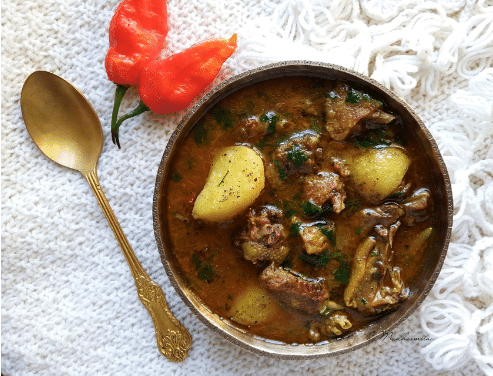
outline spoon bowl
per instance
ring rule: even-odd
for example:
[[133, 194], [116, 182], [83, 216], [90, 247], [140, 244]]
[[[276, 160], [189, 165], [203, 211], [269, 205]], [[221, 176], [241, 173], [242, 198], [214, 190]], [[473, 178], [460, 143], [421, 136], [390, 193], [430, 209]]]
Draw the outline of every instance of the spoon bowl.
[[98, 116], [86, 98], [70, 84], [60, 77], [45, 71], [37, 71], [30, 75], [25, 82], [21, 94], [21, 103], [22, 113], [28, 132], [35, 143], [47, 157], [66, 167], [86, 173], [90, 172], [96, 166], [102, 150], [103, 142], [103, 132]]
[[86, 98], [72, 85], [60, 77], [46, 71], [38, 71], [31, 74], [25, 81], [21, 94], [21, 108], [26, 127], [33, 141], [46, 156], [61, 165], [81, 172], [91, 187], [121, 247], [133, 275], [140, 300], [147, 309], [154, 323], [158, 348], [163, 355], [173, 361], [184, 361], [191, 345], [191, 335], [173, 315], [168, 306], [163, 291], [147, 274], [139, 262], [120, 226], [101, 188], [97, 175], [96, 168], [103, 144], [103, 132], [98, 116]]

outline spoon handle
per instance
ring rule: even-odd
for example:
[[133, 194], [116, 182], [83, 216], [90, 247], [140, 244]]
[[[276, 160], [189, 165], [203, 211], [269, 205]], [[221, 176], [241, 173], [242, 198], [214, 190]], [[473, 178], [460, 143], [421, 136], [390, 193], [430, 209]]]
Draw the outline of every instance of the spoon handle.
[[191, 346], [191, 337], [189, 333], [173, 315], [169, 308], [162, 290], [147, 274], [138, 260], [130, 245], [101, 188], [97, 175], [96, 168], [91, 172], [84, 175], [94, 192], [101, 207], [120, 245], [133, 275], [137, 289], [138, 295], [142, 303], [147, 309], [152, 318], [155, 328], [157, 343], [160, 352], [169, 360], [178, 362], [185, 360], [189, 349]]

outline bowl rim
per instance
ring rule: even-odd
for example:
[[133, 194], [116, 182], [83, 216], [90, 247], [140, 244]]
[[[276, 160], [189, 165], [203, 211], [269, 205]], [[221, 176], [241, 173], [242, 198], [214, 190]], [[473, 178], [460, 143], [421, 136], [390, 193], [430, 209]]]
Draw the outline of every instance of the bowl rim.
[[[280, 359], [301, 359], [328, 357], [343, 354], [363, 347], [381, 338], [398, 326], [414, 312], [428, 295], [437, 279], [442, 267], [449, 247], [453, 218], [453, 199], [450, 179], [445, 163], [435, 140], [422, 120], [403, 98], [373, 79], [350, 69], [337, 65], [323, 62], [300, 60], [288, 60], [260, 66], [235, 75], [221, 82], [201, 97], [183, 117], [169, 138], [157, 170], [152, 208], [154, 234], [162, 263], [171, 284], [182, 300], [202, 323], [224, 338], [242, 348], [257, 354]], [[293, 76], [311, 76], [307, 70], [312, 69], [319, 69], [350, 76], [379, 91], [403, 107], [415, 121], [430, 144], [432, 153], [444, 182], [444, 204], [446, 212], [446, 228], [440, 255], [428, 281], [422, 289], [415, 293], [419, 296], [397, 319], [392, 321], [382, 330], [378, 323], [370, 333], [363, 333], [362, 328], [342, 338], [349, 344], [344, 347], [337, 346], [338, 340], [320, 344], [289, 344], [272, 341], [250, 335], [215, 315], [206, 306], [198, 307], [191, 301], [191, 292], [182, 289], [167, 256], [161, 235], [161, 229], [159, 215], [159, 199], [161, 187], [168, 163], [179, 138], [184, 137], [202, 115], [222, 99], [239, 89], [259, 82], [275, 78], [276, 75], [258, 79], [258, 76], [267, 72], [275, 72], [287, 68], [293, 68], [293, 73], [287, 74], [283, 72], [278, 77]], [[236, 336], [230, 332], [236, 330]], [[300, 68], [306, 71], [295, 71]], [[195, 116], [196, 120], [190, 122]]]

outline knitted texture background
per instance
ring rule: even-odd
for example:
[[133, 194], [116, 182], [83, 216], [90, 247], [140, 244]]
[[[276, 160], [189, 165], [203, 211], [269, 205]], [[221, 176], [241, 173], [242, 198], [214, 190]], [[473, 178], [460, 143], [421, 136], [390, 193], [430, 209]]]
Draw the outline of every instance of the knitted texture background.
[[[228, 37], [238, 32], [239, 48], [225, 65], [213, 85], [236, 73], [279, 60], [315, 60], [339, 64], [374, 78], [402, 96], [415, 109], [435, 137], [447, 165], [453, 186], [455, 211], [451, 247], [437, 283], [422, 306], [387, 337], [349, 354], [323, 359], [300, 361], [281, 361], [253, 354], [232, 344], [200, 322], [178, 296], [165, 275], [155, 242], [151, 211], [156, 171], [167, 141], [184, 112], [168, 115], [144, 114], [125, 123], [120, 130], [121, 151], [112, 144], [109, 126], [115, 86], [106, 77], [103, 61], [108, 47], [108, 27], [118, 0], [6, 0], [2, 2], [2, 150], [2, 251], [1, 256], [2, 302], [2, 373], [8, 376], [31, 375], [343, 375], [493, 375], [493, 131], [493, 2], [489, 0], [390, 1], [374, 0], [169, 0], [168, 5], [170, 29], [162, 56], [177, 52], [209, 37]], [[47, 159], [32, 142], [22, 120], [19, 99], [24, 80], [35, 70], [49, 70], [72, 82], [92, 103], [103, 125], [105, 142], [97, 170], [101, 185], [136, 254], [151, 278], [163, 288], [172, 311], [190, 332], [194, 343], [185, 363], [170, 363], [157, 350], [152, 320], [138, 299], [131, 274], [120, 248], [85, 178], [79, 173], [60, 166]], [[133, 88], [123, 102], [122, 113], [134, 107], [139, 99]]]

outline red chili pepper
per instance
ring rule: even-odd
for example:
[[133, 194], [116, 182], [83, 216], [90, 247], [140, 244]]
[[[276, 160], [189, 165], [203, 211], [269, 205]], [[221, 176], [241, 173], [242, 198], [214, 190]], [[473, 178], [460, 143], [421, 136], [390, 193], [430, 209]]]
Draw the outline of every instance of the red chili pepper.
[[120, 147], [118, 135], [119, 128], [123, 121], [150, 110], [160, 114], [165, 114], [179, 111], [187, 108], [194, 98], [202, 92], [214, 79], [224, 63], [231, 55], [237, 47], [237, 35], [235, 34], [229, 39], [214, 39], [195, 45], [184, 51], [164, 59], [150, 62], [143, 70], [139, 84], [139, 93], [141, 100], [140, 105], [130, 113], [120, 118], [112, 129], [113, 142]]
[[110, 23], [109, 32], [109, 49], [105, 59], [105, 67], [109, 80], [117, 84], [112, 120], [112, 124], [116, 122], [119, 106], [126, 91], [130, 86], [138, 84], [143, 70], [148, 63], [156, 59], [162, 50], [168, 32], [167, 15], [167, 5], [166, 0], [123, 0], [118, 6]]

